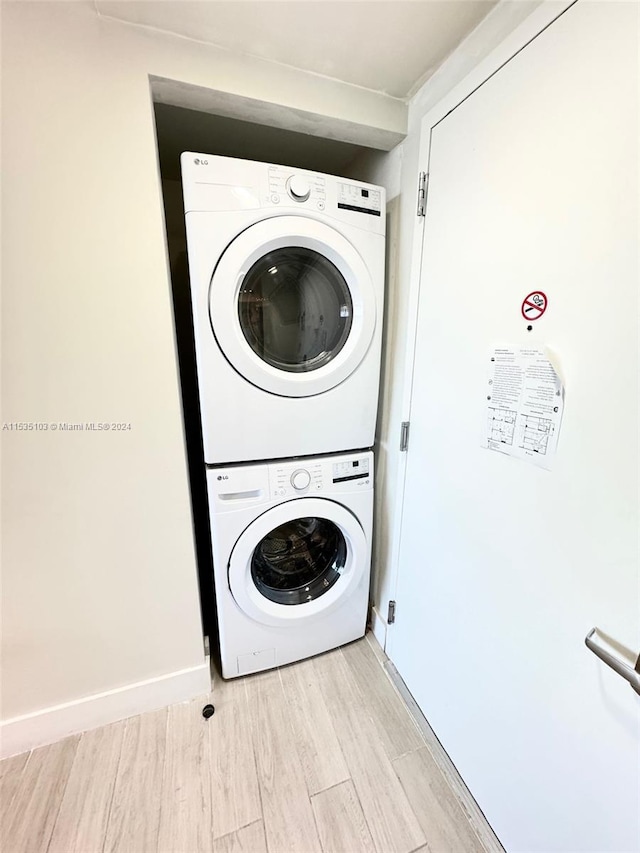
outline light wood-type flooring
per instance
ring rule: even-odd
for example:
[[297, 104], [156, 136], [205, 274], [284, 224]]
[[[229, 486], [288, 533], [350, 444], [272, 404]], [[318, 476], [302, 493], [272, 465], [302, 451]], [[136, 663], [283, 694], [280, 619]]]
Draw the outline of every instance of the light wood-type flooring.
[[[374, 640], [366, 638], [341, 649], [284, 668], [228, 682], [218, 680], [211, 695], [94, 730], [0, 762], [1, 853], [301, 853], [486, 853], [461, 805], [438, 768], [420, 732], [382, 667], [383, 657]], [[206, 722], [200, 712], [209, 699], [216, 706], [216, 714]]]

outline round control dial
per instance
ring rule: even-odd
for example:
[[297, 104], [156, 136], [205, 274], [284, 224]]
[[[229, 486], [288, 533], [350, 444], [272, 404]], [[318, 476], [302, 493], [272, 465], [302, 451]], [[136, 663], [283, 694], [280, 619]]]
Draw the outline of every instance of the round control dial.
[[309, 471], [302, 469], [298, 469], [292, 473], [290, 480], [292, 487], [298, 491], [304, 490], [310, 485], [311, 477]]
[[307, 179], [299, 175], [294, 175], [287, 180], [287, 189], [290, 195], [295, 201], [302, 202], [306, 201], [309, 198], [311, 189]]

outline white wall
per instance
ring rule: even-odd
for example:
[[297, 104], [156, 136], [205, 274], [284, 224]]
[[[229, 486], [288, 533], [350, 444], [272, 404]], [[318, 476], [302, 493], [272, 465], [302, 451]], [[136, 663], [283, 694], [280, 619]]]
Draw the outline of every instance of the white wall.
[[[90, 3], [2, 2], [3, 75], [3, 417], [5, 422], [125, 422], [132, 428], [124, 432], [3, 431], [3, 579], [2, 688], [3, 749], [6, 754], [92, 723], [90, 711], [65, 716], [68, 703], [186, 670], [196, 674], [173, 692], [194, 693], [206, 685], [191, 521], [149, 75], [277, 103], [294, 111], [327, 116], [328, 125], [349, 121], [397, 132], [404, 123], [404, 105], [387, 97], [194, 43], [99, 18]], [[103, 711], [100, 721], [126, 713], [124, 702]], [[162, 704], [162, 690], [151, 701]], [[47, 729], [52, 714], [59, 723]]]
[[393, 556], [393, 534], [398, 502], [396, 489], [399, 433], [394, 432], [396, 424], [393, 418], [394, 388], [397, 384], [396, 366], [402, 355], [404, 336], [398, 325], [398, 310], [405, 297], [398, 273], [399, 254], [403, 237], [400, 226], [402, 158], [404, 145], [400, 143], [390, 153], [369, 151], [357, 158], [351, 166], [353, 176], [385, 187], [387, 199], [386, 224], [386, 265], [383, 344], [380, 392], [375, 449], [375, 475], [374, 534], [372, 565], [371, 599], [373, 603], [372, 624], [380, 642], [384, 645], [384, 625], [388, 598], [383, 600], [385, 582]]

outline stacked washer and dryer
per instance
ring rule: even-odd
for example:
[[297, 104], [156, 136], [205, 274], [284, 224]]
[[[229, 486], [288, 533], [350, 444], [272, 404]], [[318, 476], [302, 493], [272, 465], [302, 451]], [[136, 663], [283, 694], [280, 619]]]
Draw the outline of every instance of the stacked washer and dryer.
[[355, 640], [364, 634], [368, 607], [373, 513], [373, 446], [378, 398], [384, 286], [385, 190], [373, 185], [283, 166], [187, 152], [181, 158], [196, 360], [209, 507], [222, 675], [230, 678], [299, 660]]

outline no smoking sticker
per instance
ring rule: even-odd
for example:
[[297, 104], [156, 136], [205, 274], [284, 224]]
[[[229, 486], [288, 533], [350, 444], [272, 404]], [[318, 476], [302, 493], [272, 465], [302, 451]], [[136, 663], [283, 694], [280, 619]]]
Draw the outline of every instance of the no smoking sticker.
[[545, 313], [548, 303], [545, 293], [541, 291], [534, 291], [526, 296], [521, 307], [522, 316], [528, 321], [537, 320]]

